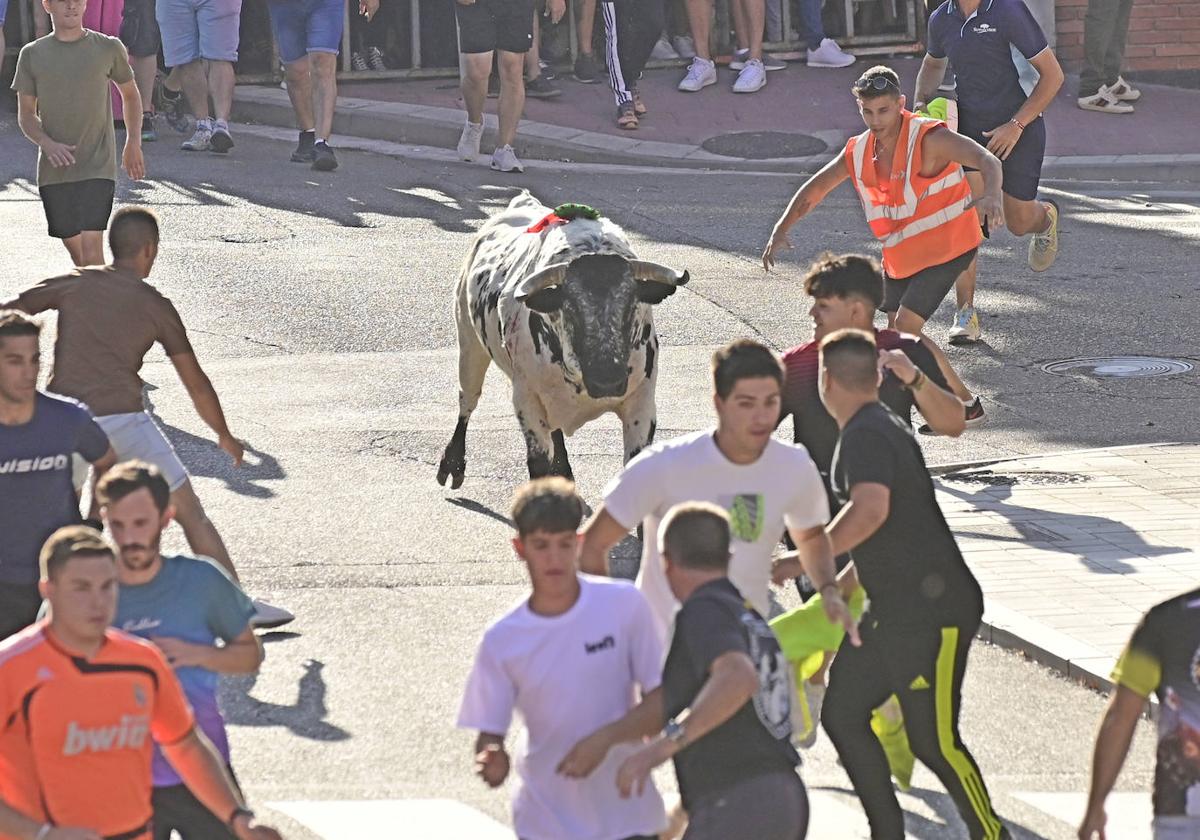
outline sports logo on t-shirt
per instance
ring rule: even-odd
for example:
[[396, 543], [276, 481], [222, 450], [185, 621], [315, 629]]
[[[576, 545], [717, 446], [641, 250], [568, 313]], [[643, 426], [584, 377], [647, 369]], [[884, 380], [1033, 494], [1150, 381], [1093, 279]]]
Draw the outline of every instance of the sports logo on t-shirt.
[[725, 505], [729, 514], [732, 537], [740, 541], [752, 543], [758, 541], [762, 534], [765, 514], [765, 499], [763, 494], [737, 494]]

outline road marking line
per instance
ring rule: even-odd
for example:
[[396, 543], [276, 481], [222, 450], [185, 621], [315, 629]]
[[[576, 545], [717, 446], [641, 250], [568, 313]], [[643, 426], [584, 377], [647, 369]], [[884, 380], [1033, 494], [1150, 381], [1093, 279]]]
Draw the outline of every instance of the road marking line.
[[326, 840], [354, 840], [402, 836], [411, 840], [516, 840], [512, 831], [492, 818], [465, 804], [447, 799], [411, 799], [407, 800], [392, 800], [322, 801], [316, 800], [269, 802], [270, 807], [295, 819]]

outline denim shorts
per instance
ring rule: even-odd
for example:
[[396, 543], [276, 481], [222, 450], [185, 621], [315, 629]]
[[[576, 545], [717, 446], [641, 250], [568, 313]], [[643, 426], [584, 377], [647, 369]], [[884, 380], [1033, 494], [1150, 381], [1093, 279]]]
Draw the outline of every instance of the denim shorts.
[[280, 57], [284, 63], [294, 62], [313, 52], [338, 53], [341, 45], [346, 5], [344, 0], [268, 0], [269, 13]]
[[156, 0], [156, 16], [161, 36], [165, 63], [169, 67], [182, 66], [201, 59], [236, 62], [238, 55], [241, 0]]

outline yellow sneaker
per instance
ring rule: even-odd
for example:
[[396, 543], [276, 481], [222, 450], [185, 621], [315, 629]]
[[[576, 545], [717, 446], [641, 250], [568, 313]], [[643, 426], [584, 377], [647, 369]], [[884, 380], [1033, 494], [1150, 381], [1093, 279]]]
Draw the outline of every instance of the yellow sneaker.
[[1058, 230], [1059, 208], [1054, 200], [1047, 200], [1047, 215], [1050, 221], [1048, 229], [1043, 233], [1033, 235], [1030, 240], [1028, 255], [1028, 262], [1031, 269], [1036, 272], [1044, 272], [1052, 266], [1056, 259], [1058, 251]]
[[911, 787], [911, 781], [915, 763], [915, 757], [910, 747], [898, 702], [893, 696], [884, 705], [872, 712], [871, 727], [884, 749], [891, 773], [900, 791], [908, 791]]

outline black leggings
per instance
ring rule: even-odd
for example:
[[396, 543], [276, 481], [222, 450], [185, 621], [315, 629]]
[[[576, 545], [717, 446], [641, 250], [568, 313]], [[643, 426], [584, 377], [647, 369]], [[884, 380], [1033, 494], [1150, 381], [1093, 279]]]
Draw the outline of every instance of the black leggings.
[[600, 5], [604, 19], [606, 60], [611, 84], [618, 107], [632, 101], [632, 92], [665, 25], [664, 0], [601, 0]]
[[860, 623], [861, 648], [844, 641], [833, 663], [821, 718], [868, 817], [873, 840], [904, 840], [904, 817], [893, 789], [886, 756], [870, 725], [871, 712], [893, 694], [899, 697], [911, 750], [942, 782], [967, 826], [971, 840], [1000, 840], [1009, 836], [994, 811], [978, 766], [962, 741], [958, 730], [962, 680], [968, 652], [979, 622], [971, 626], [937, 626], [899, 631], [882, 628], [867, 614]]

